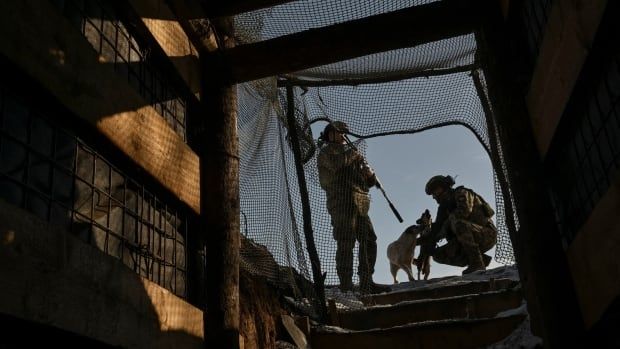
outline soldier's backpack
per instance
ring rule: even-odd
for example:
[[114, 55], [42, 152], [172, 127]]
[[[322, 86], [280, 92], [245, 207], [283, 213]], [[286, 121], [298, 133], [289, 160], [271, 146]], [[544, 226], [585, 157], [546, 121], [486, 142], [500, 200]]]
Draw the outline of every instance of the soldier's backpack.
[[476, 197], [480, 200], [483, 213], [489, 218], [491, 218], [495, 213], [495, 212], [491, 206], [484, 200], [484, 198], [472, 190], [471, 189], [461, 186], [456, 189], [462, 188], [472, 193]]

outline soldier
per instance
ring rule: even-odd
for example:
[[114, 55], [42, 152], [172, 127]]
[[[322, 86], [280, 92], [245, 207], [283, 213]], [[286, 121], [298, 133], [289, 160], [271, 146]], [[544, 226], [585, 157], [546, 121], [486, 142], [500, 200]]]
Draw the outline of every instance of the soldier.
[[340, 283], [340, 289], [344, 291], [352, 291], [353, 261], [353, 251], [356, 240], [359, 244], [359, 262], [358, 273], [360, 280], [360, 290], [365, 293], [374, 293], [388, 290], [374, 283], [372, 279], [377, 253], [376, 236], [368, 214], [370, 202], [368, 193], [370, 188], [377, 183], [376, 176], [361, 154], [347, 143], [344, 135], [349, 130], [345, 123], [336, 121], [327, 125], [321, 135], [320, 140], [325, 143], [320, 150], [317, 161], [320, 185], [325, 190], [327, 198], [327, 209], [330, 214], [333, 231], [333, 236], [337, 243], [336, 260], [336, 268]]
[[[493, 210], [483, 198], [472, 190], [461, 186], [453, 189], [454, 181], [452, 177], [439, 175], [431, 178], [426, 185], [425, 190], [427, 195], [432, 195], [439, 205], [435, 221], [429, 234], [422, 237], [418, 240], [422, 246], [420, 255], [430, 255], [439, 263], [463, 267], [468, 266], [462, 273], [467, 274], [479, 270], [485, 270], [492, 258], [484, 253], [489, 250], [496, 244], [497, 236], [497, 230], [491, 218], [494, 214]], [[444, 237], [448, 243], [436, 249], [436, 243]]]

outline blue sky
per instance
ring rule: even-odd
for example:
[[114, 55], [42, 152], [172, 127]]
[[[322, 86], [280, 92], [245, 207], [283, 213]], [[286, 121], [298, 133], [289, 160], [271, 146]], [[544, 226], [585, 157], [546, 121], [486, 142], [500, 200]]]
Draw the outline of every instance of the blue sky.
[[[386, 252], [388, 244], [397, 239], [406, 227], [413, 224], [427, 207], [435, 218], [437, 205], [433, 199], [425, 194], [424, 187], [428, 179], [434, 175], [439, 174], [456, 176], [456, 185], [465, 185], [481, 195], [495, 208], [495, 196], [492, 165], [489, 156], [471, 131], [462, 126], [455, 125], [424, 131], [416, 134], [387, 136], [367, 139], [367, 160], [375, 170], [389, 197], [405, 220], [402, 224], [397, 221], [379, 190], [371, 189], [372, 201], [370, 211], [370, 216], [378, 237], [378, 254], [374, 278], [377, 283], [392, 283]], [[464, 268], [453, 267], [432, 262], [430, 278], [459, 274]], [[406, 274], [400, 270], [397, 276], [399, 281], [407, 281]], [[494, 259], [490, 267], [499, 266]], [[494, 256], [494, 249], [489, 253]]]

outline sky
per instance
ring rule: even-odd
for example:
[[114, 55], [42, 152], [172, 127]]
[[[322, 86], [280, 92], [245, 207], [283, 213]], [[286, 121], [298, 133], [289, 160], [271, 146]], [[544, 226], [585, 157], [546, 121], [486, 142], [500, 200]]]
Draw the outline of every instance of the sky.
[[[489, 156], [471, 131], [461, 125], [453, 125], [429, 130], [414, 134], [386, 136], [368, 139], [366, 151], [368, 162], [375, 171], [388, 196], [404, 219], [403, 223], [398, 222], [380, 191], [375, 188], [371, 189], [371, 204], [369, 213], [378, 238], [378, 253], [374, 277], [375, 282], [389, 284], [393, 283], [386, 253], [388, 244], [397, 239], [406, 227], [415, 223], [425, 209], [429, 209], [434, 219], [437, 208], [436, 202], [423, 191], [428, 178], [438, 174], [456, 177], [456, 186], [463, 185], [476, 191], [495, 209], [495, 195], [492, 165]], [[448, 266], [432, 262], [430, 278], [452, 275], [460, 275], [464, 268]], [[406, 274], [401, 270], [397, 276], [400, 282], [408, 280]], [[489, 268], [500, 266], [494, 259]], [[494, 249], [487, 253], [494, 257]]]

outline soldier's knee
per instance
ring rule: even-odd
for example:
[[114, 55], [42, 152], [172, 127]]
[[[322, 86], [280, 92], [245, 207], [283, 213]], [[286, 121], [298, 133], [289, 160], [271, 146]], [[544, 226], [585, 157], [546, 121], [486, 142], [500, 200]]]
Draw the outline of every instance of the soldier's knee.
[[453, 231], [458, 237], [458, 235], [471, 232], [470, 225], [467, 221], [458, 219], [453, 222]]
[[342, 251], [353, 250], [355, 244], [355, 240], [354, 239], [350, 239], [350, 237], [345, 237], [340, 239], [336, 239], [337, 243], [337, 248]]

